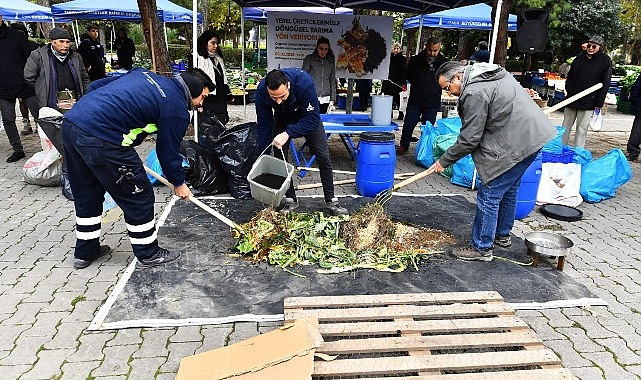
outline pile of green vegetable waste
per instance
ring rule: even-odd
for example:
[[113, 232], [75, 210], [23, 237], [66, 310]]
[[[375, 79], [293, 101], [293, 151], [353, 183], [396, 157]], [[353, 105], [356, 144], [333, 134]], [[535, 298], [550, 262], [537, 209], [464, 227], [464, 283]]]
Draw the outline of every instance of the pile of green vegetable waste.
[[241, 226], [245, 233], [241, 234], [236, 231], [232, 231], [236, 240], [235, 248], [253, 262], [265, 261], [272, 265], [276, 265], [295, 274], [290, 268], [297, 264], [309, 265], [317, 264], [321, 273], [336, 273], [361, 268], [369, 268], [383, 271], [400, 272], [411, 266], [418, 270], [419, 261], [442, 251], [443, 247], [453, 244], [454, 239], [450, 234], [443, 231], [412, 226], [392, 221], [379, 204], [369, 203], [351, 216], [326, 216], [323, 212], [303, 213], [292, 212], [286, 214], [270, 209], [262, 210], [247, 223]]

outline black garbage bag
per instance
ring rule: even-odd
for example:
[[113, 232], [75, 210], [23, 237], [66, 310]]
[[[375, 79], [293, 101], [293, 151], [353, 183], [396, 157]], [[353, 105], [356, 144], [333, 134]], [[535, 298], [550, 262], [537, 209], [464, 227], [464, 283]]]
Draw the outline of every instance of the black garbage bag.
[[211, 152], [213, 152], [215, 143], [226, 130], [225, 126], [214, 116], [206, 112], [200, 112], [198, 115], [198, 143], [205, 147]]
[[224, 171], [229, 174], [229, 180], [228, 184], [230, 196], [240, 199], [246, 199], [251, 198], [251, 193], [249, 183], [247, 176], [259, 154], [256, 143], [256, 122], [250, 122], [237, 125], [226, 130], [214, 144], [214, 151], [218, 157]]
[[61, 188], [62, 186], [62, 193], [68, 200], [73, 201], [74, 199], [70, 183], [68, 178], [68, 174], [66, 166], [63, 159], [62, 170], [60, 180]]
[[189, 166], [186, 170], [186, 181], [193, 189], [194, 195], [212, 195], [227, 192], [228, 175], [223, 170], [218, 159], [213, 153], [204, 146], [192, 140], [182, 140], [180, 150], [188, 162]]

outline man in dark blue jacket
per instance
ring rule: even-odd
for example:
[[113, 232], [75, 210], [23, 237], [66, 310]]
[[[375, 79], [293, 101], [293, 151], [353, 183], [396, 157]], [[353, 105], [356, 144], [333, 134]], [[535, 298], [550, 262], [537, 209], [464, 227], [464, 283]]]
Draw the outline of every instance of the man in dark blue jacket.
[[[290, 138], [304, 137], [317, 159], [327, 209], [333, 214], [348, 214], [347, 210], [340, 205], [334, 195], [333, 175], [326, 134], [320, 118], [318, 100], [314, 83], [312, 77], [301, 69], [293, 68], [287, 68], [278, 70], [271, 70], [259, 85], [256, 92], [255, 105], [257, 116], [257, 144], [260, 151], [264, 150], [271, 144], [284, 151], [285, 156], [287, 156]], [[286, 193], [283, 211], [289, 212], [297, 208], [298, 204], [292, 182]], [[278, 150], [276, 155], [281, 156]]]
[[70, 182], [74, 197], [77, 239], [74, 256], [74, 267], [80, 269], [89, 266], [91, 262], [110, 252], [109, 246], [99, 244], [103, 198], [106, 190], [123, 211], [132, 248], [141, 266], [159, 265], [176, 259], [180, 256], [180, 252], [171, 252], [158, 246], [154, 216], [154, 205], [155, 195], [140, 158], [134, 147], [142, 143], [149, 134], [156, 133], [156, 151], [164, 174], [174, 186], [175, 195], [187, 200], [191, 194], [186, 182], [179, 147], [190, 121], [189, 108], [198, 108], [213, 86], [210, 79], [203, 72], [184, 73], [172, 78], [167, 78], [139, 68], [115, 80], [102, 79], [65, 114], [62, 126], [62, 135]]

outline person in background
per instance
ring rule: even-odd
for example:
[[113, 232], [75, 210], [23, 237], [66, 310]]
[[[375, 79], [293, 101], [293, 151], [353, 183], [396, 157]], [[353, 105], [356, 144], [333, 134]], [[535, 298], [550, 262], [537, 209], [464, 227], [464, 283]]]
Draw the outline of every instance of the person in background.
[[[395, 42], [392, 46], [392, 50], [390, 60], [388, 79], [383, 81], [382, 88], [383, 94], [393, 96], [393, 108], [398, 108], [400, 104], [400, 93], [405, 85], [405, 79], [406, 59], [402, 52], [402, 48], [399, 42]], [[403, 112], [399, 110], [398, 120], [402, 120], [404, 117]]]
[[258, 37], [256, 27], [254, 26], [249, 30], [249, 34], [248, 43], [249, 41], [248, 48], [256, 50], [258, 47]]
[[99, 30], [97, 26], [92, 24], [87, 27], [87, 34], [83, 35], [82, 41], [78, 47], [77, 51], [82, 57], [90, 79], [92, 81], [106, 77], [105, 68], [105, 53], [104, 48], [100, 43], [98, 36]]
[[632, 111], [635, 116], [633, 122], [629, 138], [627, 144], [627, 159], [630, 161], [637, 161], [640, 153], [641, 153], [641, 82], [641, 76], [639, 76], [634, 83], [630, 92], [630, 99], [632, 103]]
[[302, 69], [309, 74], [313, 78], [316, 89], [321, 114], [327, 113], [328, 109], [336, 104], [337, 96], [337, 82], [335, 72], [335, 59], [333, 51], [331, 50], [329, 40], [325, 37], [320, 37], [317, 42], [314, 52], [306, 56], [303, 61]]
[[[18, 99], [19, 103], [19, 108], [22, 119], [23, 126], [22, 135], [28, 135], [33, 133], [29, 118], [29, 109], [33, 109], [32, 115], [37, 126], [37, 120], [38, 116], [37, 111], [38, 110], [35, 97], [35, 93], [27, 89], [26, 97], [22, 97]], [[21, 32], [28, 43], [30, 51], [32, 51], [38, 48], [38, 44], [28, 39], [28, 29], [21, 23], [16, 22], [11, 24], [11, 27]]]
[[[325, 131], [320, 119], [318, 100], [313, 80], [310, 75], [301, 69], [291, 68], [271, 70], [258, 86], [256, 93], [255, 106], [257, 117], [257, 145], [260, 151], [265, 151], [272, 144], [275, 148], [275, 156], [285, 159], [281, 156], [280, 148], [286, 158], [288, 155], [290, 139], [304, 137], [312, 152], [316, 157], [320, 171], [321, 180], [327, 211], [334, 215], [345, 215], [349, 212], [339, 204], [338, 199], [334, 197], [333, 171]], [[292, 181], [286, 193], [284, 202], [281, 211], [288, 212], [295, 210], [299, 205]]]
[[119, 29], [117, 38], [114, 42], [116, 49], [118, 60], [119, 67], [126, 70], [131, 70], [133, 66], [133, 58], [135, 54], [135, 45], [132, 39], [127, 37], [127, 33], [125, 29]]
[[490, 54], [487, 41], [480, 41], [475, 48], [475, 52], [473, 54], [468, 60], [474, 62], [485, 62], [485, 63], [489, 62]]
[[203, 111], [214, 116], [223, 124], [227, 124], [229, 120], [227, 105], [227, 97], [230, 93], [222, 53], [220, 46], [220, 38], [218, 34], [210, 30], [205, 30], [199, 37], [197, 41], [197, 55], [195, 67], [199, 68], [205, 72], [212, 80], [215, 87], [203, 103]]
[[605, 42], [603, 37], [596, 35], [589, 39], [585, 50], [578, 54], [573, 61], [567, 75], [565, 86], [568, 98], [598, 83], [602, 83], [603, 87], [596, 91], [586, 95], [564, 107], [564, 117], [562, 125], [565, 129], [562, 141], [563, 145], [568, 145], [573, 127], [576, 123], [576, 130], [574, 138], [574, 146], [584, 148], [590, 119], [593, 111], [600, 110], [603, 106], [611, 80], [612, 64], [610, 57], [604, 54]]
[[400, 144], [397, 148], [396, 154], [405, 154], [409, 149], [413, 132], [419, 119], [423, 125], [428, 121], [433, 125], [434, 124], [441, 105], [441, 99], [442, 91], [435, 78], [435, 74], [437, 70], [446, 60], [444, 56], [440, 53], [441, 47], [441, 41], [436, 37], [429, 37], [424, 44], [424, 50], [411, 58], [406, 68], [407, 78], [411, 86], [401, 138]]
[[441, 66], [436, 74], [440, 88], [458, 97], [458, 111], [463, 125], [457, 140], [429, 169], [441, 173], [446, 168], [470, 153], [481, 179], [477, 195], [477, 208], [472, 227], [471, 245], [453, 248], [452, 255], [464, 260], [489, 261], [493, 260], [493, 246], [508, 247], [512, 244], [510, 234], [514, 223], [518, 189], [523, 175], [543, 146], [556, 135], [556, 130], [548, 118], [517, 82], [510, 73], [498, 65], [482, 63], [467, 66], [460, 62], [448, 62]]
[[33, 96], [33, 90], [29, 88], [24, 79], [23, 72], [25, 63], [30, 53], [30, 48], [26, 38], [22, 33], [17, 30], [10, 27], [4, 23], [2, 15], [0, 13], [0, 55], [2, 59], [0, 66], [0, 112], [4, 129], [10, 144], [14, 152], [5, 160], [9, 163], [15, 162], [25, 157], [23, 146], [20, 139], [20, 134], [15, 123], [16, 117], [16, 100], [21, 97], [28, 97], [30, 91]]
[[61, 130], [64, 147], [64, 158], [68, 161], [69, 179], [73, 192], [76, 217], [76, 241], [73, 264], [76, 269], [87, 268], [93, 261], [111, 252], [110, 246], [100, 244], [102, 207], [105, 191], [109, 192], [118, 206], [122, 209], [134, 255], [138, 260], [138, 266], [146, 267], [164, 264], [179, 258], [180, 252], [159, 248], [154, 215], [154, 192], [135, 147], [141, 144], [149, 134], [155, 133], [157, 155], [165, 176], [174, 187], [175, 194], [182, 199], [187, 199], [192, 195], [186, 183], [179, 147], [190, 121], [189, 109], [200, 107], [212, 84], [209, 78], [201, 70], [193, 69], [170, 79], [143, 69], [135, 69], [120, 77], [106, 78], [92, 83], [91, 89], [64, 117]]
[[355, 79], [355, 89], [359, 96], [360, 111], [367, 111], [370, 101], [372, 89], [372, 79]]
[[26, 81], [35, 91], [38, 105], [38, 109], [44, 107], [49, 107], [64, 113], [70, 109], [85, 93], [90, 83], [89, 76], [83, 64], [82, 57], [77, 53], [70, 49], [72, 37], [68, 31], [60, 27], [56, 27], [51, 30], [49, 34], [50, 43], [32, 52], [28, 59], [24, 69], [24, 77]]

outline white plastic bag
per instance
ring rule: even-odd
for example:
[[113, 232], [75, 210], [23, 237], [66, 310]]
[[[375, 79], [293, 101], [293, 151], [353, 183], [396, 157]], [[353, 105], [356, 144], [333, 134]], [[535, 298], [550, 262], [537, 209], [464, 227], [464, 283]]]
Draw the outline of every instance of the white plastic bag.
[[26, 182], [31, 184], [43, 186], [56, 186], [60, 185], [60, 178], [62, 170], [62, 166], [61, 155], [53, 145], [49, 138], [45, 135], [41, 128], [38, 128], [38, 133], [41, 141], [42, 151], [36, 153], [30, 158], [26, 162], [23, 167], [23, 175]]
[[537, 204], [558, 204], [575, 207], [582, 203], [583, 199], [580, 194], [581, 174], [581, 165], [574, 163], [543, 163], [542, 168], [541, 179], [537, 194]]
[[409, 98], [410, 88], [410, 84], [406, 84], [406, 90], [399, 93], [399, 98], [400, 96], [399, 103], [399, 111], [404, 113], [406, 112], [407, 104]]
[[592, 114], [590, 118], [589, 126], [590, 130], [595, 131], [601, 131], [603, 122], [603, 116], [600, 109], [595, 109]]

